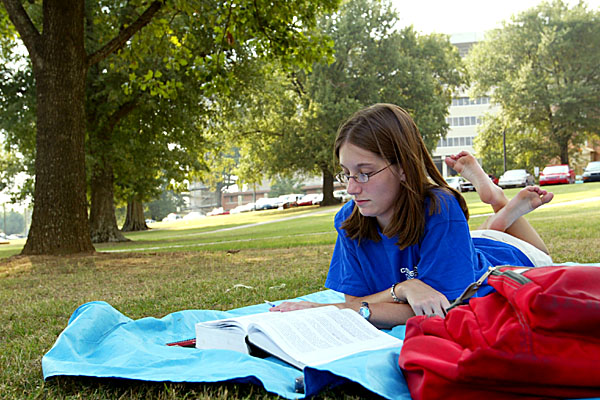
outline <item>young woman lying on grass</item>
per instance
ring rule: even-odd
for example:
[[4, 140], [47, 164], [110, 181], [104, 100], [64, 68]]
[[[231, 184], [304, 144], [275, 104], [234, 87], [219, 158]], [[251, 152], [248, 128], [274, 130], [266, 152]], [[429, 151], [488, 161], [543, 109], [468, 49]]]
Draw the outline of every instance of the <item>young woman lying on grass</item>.
[[[347, 191], [354, 199], [345, 204], [334, 217], [338, 236], [325, 286], [345, 294], [345, 302], [336, 304], [340, 308], [353, 308], [379, 328], [388, 328], [402, 323], [414, 315], [443, 315], [451, 300], [457, 298], [468, 285], [475, 281], [493, 265], [541, 266], [552, 263], [546, 246], [535, 230], [522, 216], [552, 199], [553, 194], [534, 186], [525, 188], [509, 201], [502, 190], [491, 181], [472, 155], [464, 151], [445, 160], [447, 164], [472, 183], [483, 202], [491, 205], [495, 213], [478, 230], [470, 232], [467, 222], [468, 210], [462, 195], [448, 186], [431, 159], [416, 125], [408, 113], [398, 106], [387, 104], [378, 104], [354, 113], [339, 129], [334, 148], [342, 170], [336, 178], [347, 186]], [[325, 305], [311, 302], [284, 302], [270, 311], [288, 311]], [[487, 294], [492, 290], [488, 285], [479, 289], [479, 295]]]

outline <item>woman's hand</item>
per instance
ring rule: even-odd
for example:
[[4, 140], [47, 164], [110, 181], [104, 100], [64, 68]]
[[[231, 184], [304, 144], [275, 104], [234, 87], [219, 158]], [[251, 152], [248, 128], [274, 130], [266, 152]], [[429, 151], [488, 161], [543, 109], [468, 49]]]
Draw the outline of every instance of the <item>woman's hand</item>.
[[284, 312], [311, 308], [320, 307], [328, 304], [314, 303], [315, 302], [301, 301], [295, 302], [286, 301], [274, 307], [270, 307], [269, 311], [277, 312], [275, 311]]
[[444, 295], [420, 280], [416, 279], [410, 279], [396, 285], [396, 293], [399, 298], [406, 300], [413, 310], [416, 315], [437, 315], [443, 317], [446, 315], [446, 310], [450, 305], [449, 301]]

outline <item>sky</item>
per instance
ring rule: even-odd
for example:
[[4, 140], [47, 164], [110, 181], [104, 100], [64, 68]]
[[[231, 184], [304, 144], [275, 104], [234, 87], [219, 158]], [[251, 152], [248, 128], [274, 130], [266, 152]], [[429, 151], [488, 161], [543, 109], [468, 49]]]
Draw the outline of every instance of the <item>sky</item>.
[[[398, 13], [401, 27], [407, 26], [412, 24], [417, 32], [424, 34], [435, 33], [451, 34], [462, 33], [483, 33], [488, 30], [501, 27], [502, 21], [509, 21], [513, 16], [540, 4], [542, 0], [412, 0], [391, 0]], [[585, 0], [588, 10], [600, 10], [600, 0]], [[567, 4], [572, 5], [577, 4], [577, 0], [564, 0]]]

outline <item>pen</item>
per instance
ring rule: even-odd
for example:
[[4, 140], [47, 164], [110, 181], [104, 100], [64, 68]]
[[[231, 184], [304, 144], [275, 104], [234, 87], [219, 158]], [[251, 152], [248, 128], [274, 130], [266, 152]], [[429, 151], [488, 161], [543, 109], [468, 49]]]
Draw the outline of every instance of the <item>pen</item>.
[[275, 307], [277, 305], [272, 302], [265, 300], [263, 301], [271, 307]]

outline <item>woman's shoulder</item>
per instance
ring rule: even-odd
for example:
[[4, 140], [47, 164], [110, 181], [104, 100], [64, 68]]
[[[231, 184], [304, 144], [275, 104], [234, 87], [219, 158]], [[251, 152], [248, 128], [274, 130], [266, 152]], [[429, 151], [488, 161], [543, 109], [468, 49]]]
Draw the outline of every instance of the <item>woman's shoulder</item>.
[[[430, 196], [427, 197], [425, 201], [427, 211], [431, 207], [435, 207], [433, 215], [445, 215], [451, 218], [456, 215], [465, 216], [458, 200], [450, 191], [440, 187], [435, 187], [430, 189]], [[435, 198], [435, 204], [431, 203]], [[429, 216], [429, 211], [425, 214]]]
[[438, 186], [434, 186], [430, 188], [430, 193], [431, 191], [432, 195], [439, 199], [454, 199], [456, 200], [455, 196], [448, 190], [445, 188]]

